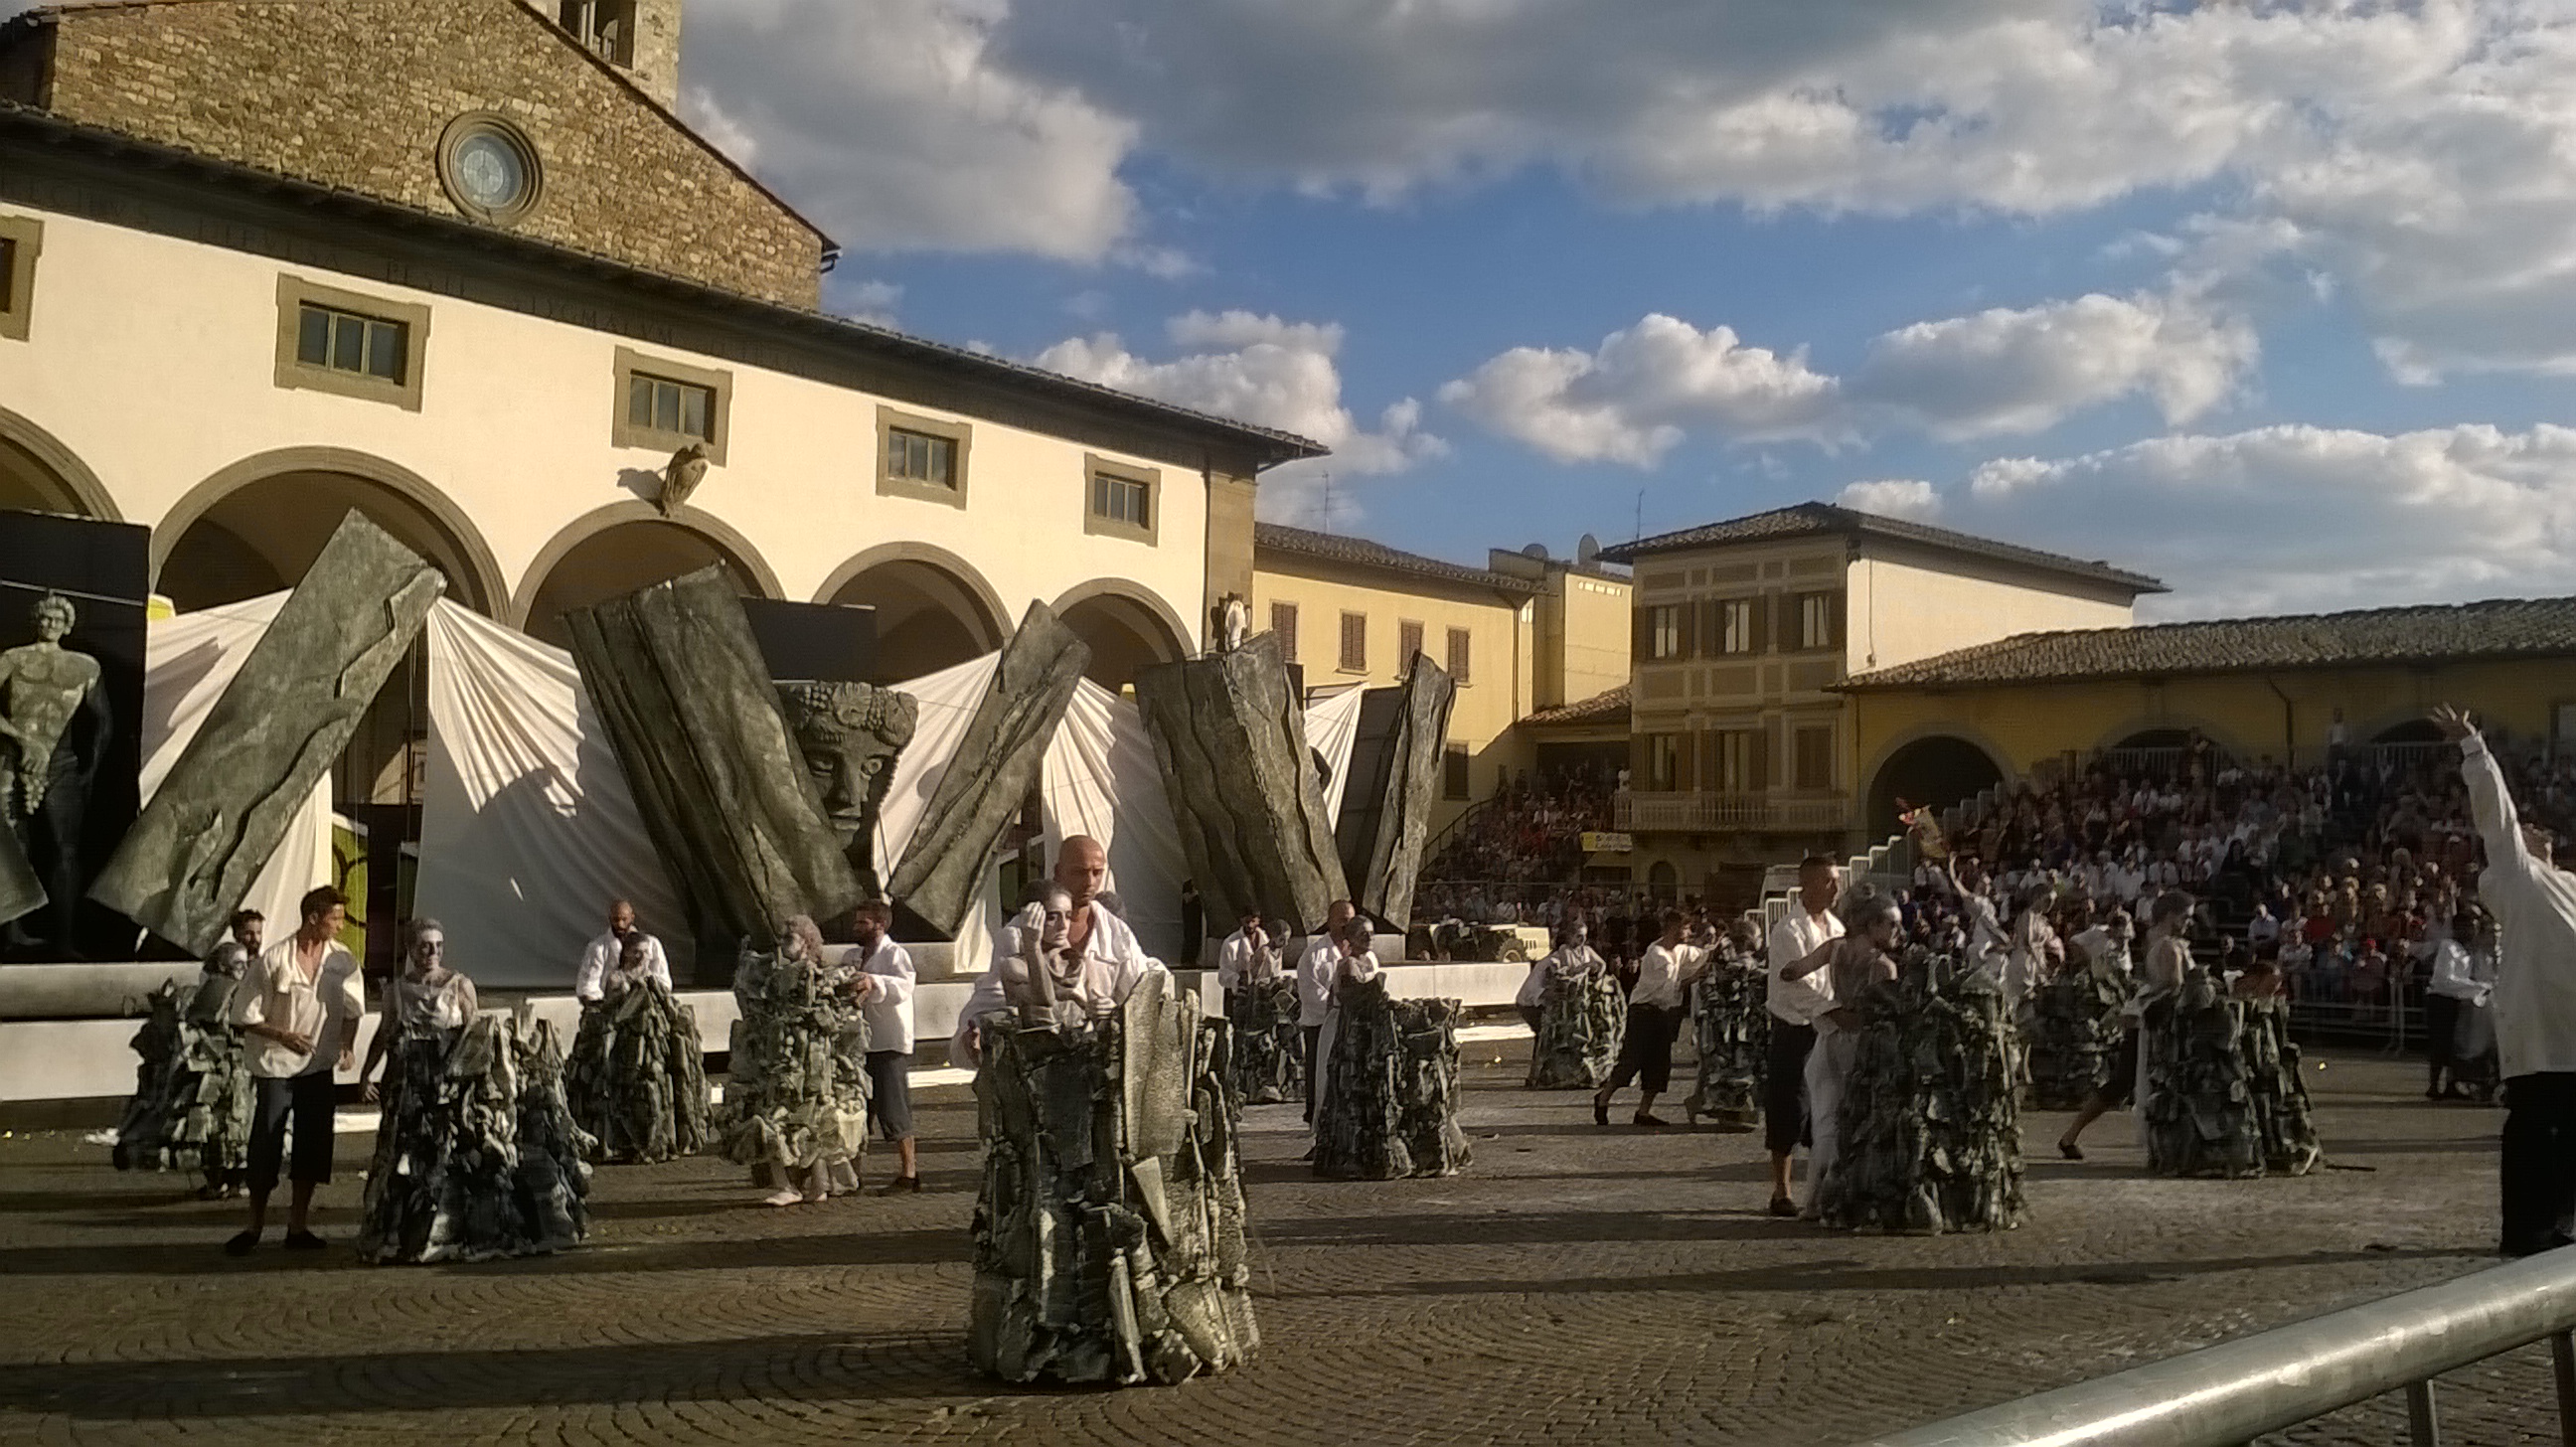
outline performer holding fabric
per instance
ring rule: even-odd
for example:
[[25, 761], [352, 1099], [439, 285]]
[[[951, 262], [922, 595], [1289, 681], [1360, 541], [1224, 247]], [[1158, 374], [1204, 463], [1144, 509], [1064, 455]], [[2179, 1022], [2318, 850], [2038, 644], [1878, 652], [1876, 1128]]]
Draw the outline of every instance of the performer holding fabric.
[[1690, 919], [1678, 909], [1666, 908], [1661, 915], [1662, 934], [1641, 955], [1638, 981], [1630, 994], [1625, 1033], [1616, 1067], [1592, 1100], [1596, 1126], [1607, 1126], [1609, 1106], [1616, 1093], [1634, 1081], [1640, 1087], [1640, 1100], [1632, 1124], [1657, 1128], [1671, 1124], [1651, 1114], [1655, 1100], [1669, 1087], [1672, 1048], [1682, 1017], [1683, 991], [1705, 971], [1708, 950], [1685, 942]]
[[852, 969], [826, 964], [819, 930], [809, 916], [797, 915], [780, 922], [774, 952], [746, 951], [737, 967], [734, 988], [740, 1011], [731, 1043], [731, 1067], [723, 1113], [724, 1154], [734, 1163], [748, 1166], [766, 1204], [778, 1208], [819, 1201], [857, 1189], [856, 1161], [864, 1152], [868, 1086]]
[[2465, 712], [2445, 704], [2431, 715], [2445, 737], [2460, 745], [2462, 773], [2487, 861], [2478, 884], [2480, 897], [2495, 919], [2502, 939], [2493, 994], [2498, 1053], [2508, 1113], [2503, 1132], [2501, 1164], [2502, 1252], [2517, 1257], [2570, 1244], [2576, 1219], [2576, 876], [2554, 865], [2554, 840], [2546, 829], [2522, 824], [2496, 761]]
[[[2449, 935], [2438, 943], [2425, 999], [2425, 1026], [2429, 1073], [2426, 1094], [2428, 1101], [2467, 1097], [2479, 1089], [2492, 1098], [2491, 1062], [2481, 1058], [2492, 1052], [2492, 1020], [2480, 1022], [2480, 1013], [2489, 1007], [2493, 988], [2492, 961], [2486, 961], [2482, 977], [2477, 947], [2481, 925], [2474, 913], [2463, 908], [2452, 920]], [[2479, 1024], [2487, 1024], [2485, 1049], [2476, 1049]]]
[[[365, 1008], [357, 961], [336, 942], [346, 919], [345, 896], [328, 885], [302, 896], [298, 932], [265, 952], [233, 995], [230, 1019], [243, 1033], [255, 1095], [246, 1180], [250, 1204], [250, 1225], [224, 1245], [227, 1254], [242, 1255], [256, 1248], [266, 1223], [268, 1203], [283, 1166], [292, 1184], [285, 1249], [320, 1250], [327, 1244], [309, 1229], [310, 1202], [315, 1187], [330, 1180], [333, 1166], [333, 1071], [349, 1068], [359, 1019]], [[294, 1137], [293, 1161], [286, 1160], [285, 1141], [291, 1117]]]

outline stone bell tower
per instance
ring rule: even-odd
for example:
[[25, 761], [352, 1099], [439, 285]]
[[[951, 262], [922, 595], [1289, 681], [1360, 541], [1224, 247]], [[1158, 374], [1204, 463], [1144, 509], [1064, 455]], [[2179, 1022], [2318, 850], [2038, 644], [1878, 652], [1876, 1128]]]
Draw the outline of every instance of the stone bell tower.
[[546, 0], [562, 27], [590, 50], [626, 71], [642, 89], [666, 107], [676, 106], [683, 0]]

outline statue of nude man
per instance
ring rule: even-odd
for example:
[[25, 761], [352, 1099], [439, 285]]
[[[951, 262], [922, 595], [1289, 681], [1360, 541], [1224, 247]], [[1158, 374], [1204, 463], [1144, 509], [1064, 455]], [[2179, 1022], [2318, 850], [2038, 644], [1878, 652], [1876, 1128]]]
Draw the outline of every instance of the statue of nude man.
[[[110, 723], [97, 659], [61, 645], [77, 619], [73, 604], [58, 593], [47, 593], [32, 606], [37, 641], [0, 652], [0, 740], [5, 740], [7, 758], [0, 765], [0, 811], [32, 862], [46, 857], [36, 852], [36, 823], [41, 817], [50, 850], [49, 870], [40, 866], [56, 919], [54, 944], [69, 948], [71, 918], [81, 893], [79, 873], [82, 817]], [[86, 711], [94, 719], [88, 760], [66, 746], [72, 718]], [[33, 943], [15, 921], [6, 932], [11, 945]]]

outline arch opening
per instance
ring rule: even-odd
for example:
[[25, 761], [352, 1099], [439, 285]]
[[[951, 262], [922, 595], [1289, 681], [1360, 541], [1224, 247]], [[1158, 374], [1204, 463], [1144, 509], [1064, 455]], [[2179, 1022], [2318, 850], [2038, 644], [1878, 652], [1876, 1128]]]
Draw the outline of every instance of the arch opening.
[[722, 567], [740, 595], [765, 596], [767, 592], [757, 566], [730, 547], [687, 525], [654, 517], [611, 522], [570, 545], [526, 589], [524, 631], [541, 641], [563, 648], [569, 641], [564, 614], [714, 565]]
[[0, 509], [59, 513], [105, 520], [117, 520], [115, 509], [107, 504], [94, 479], [65, 451], [13, 435], [14, 429], [0, 427]]
[[938, 563], [916, 558], [898, 558], [871, 565], [846, 578], [821, 601], [837, 604], [867, 606], [876, 609], [876, 673], [880, 682], [902, 682], [962, 663], [1001, 647], [1007, 624], [994, 616], [978, 587]]
[[1133, 682], [1139, 671], [1152, 665], [1177, 661], [1187, 656], [1187, 649], [1162, 616], [1145, 602], [1121, 592], [1100, 591], [1060, 607], [1061, 620], [1092, 649], [1086, 677], [1115, 693]]
[[1930, 806], [1938, 813], [2002, 781], [2002, 772], [1989, 754], [1977, 744], [1955, 735], [1937, 734], [1913, 740], [1894, 751], [1879, 767], [1871, 781], [1866, 802], [1867, 838], [1881, 838], [1899, 831], [1899, 816], [1905, 807]]

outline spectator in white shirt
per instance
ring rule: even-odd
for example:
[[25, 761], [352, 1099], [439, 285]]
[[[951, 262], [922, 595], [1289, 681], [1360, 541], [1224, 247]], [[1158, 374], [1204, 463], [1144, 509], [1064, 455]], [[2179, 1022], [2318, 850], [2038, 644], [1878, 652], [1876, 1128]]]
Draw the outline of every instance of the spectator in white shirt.
[[639, 934], [645, 944], [645, 970], [667, 989], [674, 987], [664, 948], [652, 935], [640, 933], [634, 906], [624, 898], [613, 901], [608, 911], [608, 931], [588, 942], [576, 978], [576, 999], [585, 1004], [602, 1000], [606, 975], [618, 968], [625, 938]]
[[1342, 954], [1336, 938], [1356, 917], [1356, 905], [1346, 898], [1331, 902], [1324, 928], [1312, 936], [1299, 961], [1297, 983], [1300, 1010], [1299, 1023], [1304, 1042], [1306, 1061], [1306, 1100], [1304, 1118], [1311, 1125], [1314, 1119], [1319, 1065], [1317, 1053], [1321, 1029], [1331, 1009], [1335, 977]]
[[869, 1116], [883, 1138], [896, 1144], [900, 1171], [878, 1194], [920, 1190], [914, 1122], [909, 1093], [909, 1074], [915, 1042], [913, 1003], [917, 973], [908, 951], [890, 939], [891, 911], [885, 901], [871, 900], [859, 905], [855, 918], [857, 945], [843, 956], [843, 964], [859, 971], [851, 983], [861, 1003], [866, 1035], [865, 1067], [870, 1083]]
[[[328, 885], [310, 891], [301, 900], [299, 930], [262, 954], [232, 998], [230, 1020], [242, 1030], [255, 1096], [252, 1130], [247, 1150], [248, 1228], [226, 1242], [226, 1254], [246, 1255], [258, 1245], [282, 1164], [292, 1187], [285, 1246], [289, 1250], [320, 1250], [327, 1244], [309, 1229], [310, 1204], [316, 1185], [330, 1181], [333, 1165], [334, 1072], [352, 1067], [355, 1035], [365, 1008], [357, 961], [337, 940], [346, 918], [346, 897]], [[291, 1119], [294, 1141], [292, 1160], [286, 1160], [285, 1141]]]
[[1611, 1076], [1593, 1098], [1595, 1125], [1608, 1126], [1608, 1107], [1618, 1091], [1633, 1082], [1640, 1087], [1640, 1101], [1632, 1122], [1637, 1126], [1662, 1127], [1670, 1123], [1651, 1114], [1654, 1101], [1669, 1088], [1672, 1047], [1683, 1013], [1683, 990], [1706, 969], [1708, 950], [1684, 941], [1690, 920], [1680, 909], [1666, 908], [1660, 916], [1662, 935], [1641, 954], [1637, 983], [1631, 991], [1621, 1054]]
[[1276, 972], [1276, 952], [1257, 911], [1247, 911], [1241, 918], [1240, 927], [1221, 943], [1218, 967], [1218, 983], [1222, 990], [1231, 991], [1244, 986], [1265, 983]]
[[1789, 911], [1771, 928], [1767, 942], [1766, 1008], [1771, 1016], [1766, 1071], [1765, 1130], [1772, 1171], [1771, 1214], [1788, 1218], [1798, 1214], [1792, 1179], [1795, 1148], [1808, 1136], [1804, 1070], [1816, 1038], [1815, 1021], [1834, 1004], [1830, 975], [1814, 972], [1789, 980], [1782, 972], [1845, 931], [1833, 907], [1840, 894], [1840, 870], [1829, 857], [1818, 855], [1805, 858], [1799, 869], [1799, 894]]
[[2502, 936], [2493, 994], [2498, 1051], [2508, 1113], [2501, 1141], [2502, 1251], [2520, 1257], [2569, 1244], [2576, 1219], [2576, 876], [2554, 866], [2554, 842], [2547, 830], [2522, 824], [2497, 764], [2465, 713], [2446, 704], [2431, 715], [2446, 739], [2459, 743], [2471, 807], [2487, 858], [2477, 887]]

